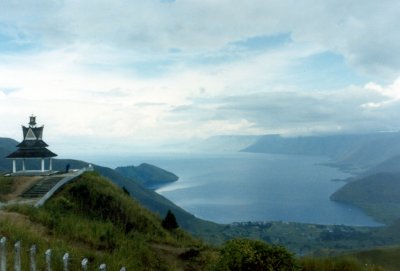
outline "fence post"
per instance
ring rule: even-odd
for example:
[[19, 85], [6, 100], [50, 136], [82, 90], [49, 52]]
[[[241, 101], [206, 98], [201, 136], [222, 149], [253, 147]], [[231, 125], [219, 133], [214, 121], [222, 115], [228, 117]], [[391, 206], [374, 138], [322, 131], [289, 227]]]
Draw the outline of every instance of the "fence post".
[[88, 259], [86, 258], [84, 258], [81, 263], [82, 269], [83, 271], [87, 271], [88, 265]]
[[45, 254], [46, 264], [46, 269], [47, 271], [51, 271], [51, 249], [47, 249], [49, 250], [46, 250]]
[[37, 251], [36, 245], [32, 245], [30, 249], [30, 271], [36, 271], [36, 249]]
[[64, 271], [68, 271], [68, 265], [69, 257], [69, 253], [65, 253], [62, 259], [63, 259]]
[[6, 237], [2, 237], [0, 240], [0, 248], [1, 258], [0, 256], [1, 262], [1, 269], [0, 271], [6, 271], [7, 264], [6, 263], [7, 259], [6, 258], [6, 241], [7, 241]]
[[103, 263], [103, 265], [102, 263], [99, 267], [99, 271], [106, 271], [107, 270], [106, 266], [107, 265]]
[[21, 242], [19, 241], [17, 241], [14, 245], [15, 258], [14, 259], [14, 270], [17, 271], [21, 271], [21, 252], [20, 254], [21, 246]]

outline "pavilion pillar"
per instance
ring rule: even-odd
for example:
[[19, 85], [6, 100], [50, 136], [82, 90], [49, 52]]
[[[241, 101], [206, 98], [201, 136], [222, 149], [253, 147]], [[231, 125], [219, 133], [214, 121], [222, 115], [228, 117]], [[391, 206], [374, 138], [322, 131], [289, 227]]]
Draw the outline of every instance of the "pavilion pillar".
[[41, 171], [44, 172], [44, 158], [42, 158], [41, 161]]
[[25, 159], [22, 159], [22, 171], [26, 171]]
[[52, 171], [52, 159], [50, 156], [49, 161], [49, 170]]
[[14, 159], [12, 160], [13, 168], [13, 173], [16, 173], [16, 160]]

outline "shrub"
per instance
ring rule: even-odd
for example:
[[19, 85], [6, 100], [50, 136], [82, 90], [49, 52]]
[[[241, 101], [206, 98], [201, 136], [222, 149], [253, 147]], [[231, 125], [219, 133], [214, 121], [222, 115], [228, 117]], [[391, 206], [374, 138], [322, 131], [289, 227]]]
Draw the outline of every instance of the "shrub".
[[179, 227], [178, 223], [177, 222], [174, 214], [169, 210], [168, 211], [166, 216], [163, 220], [162, 223], [163, 228], [169, 230], [175, 229]]
[[270, 245], [262, 241], [241, 239], [234, 239], [226, 243], [222, 249], [220, 254], [220, 258], [216, 266], [216, 270], [225, 271], [231, 270], [240, 271], [259, 271], [263, 270], [288, 271], [297, 270], [296, 263], [294, 256], [281, 246]]

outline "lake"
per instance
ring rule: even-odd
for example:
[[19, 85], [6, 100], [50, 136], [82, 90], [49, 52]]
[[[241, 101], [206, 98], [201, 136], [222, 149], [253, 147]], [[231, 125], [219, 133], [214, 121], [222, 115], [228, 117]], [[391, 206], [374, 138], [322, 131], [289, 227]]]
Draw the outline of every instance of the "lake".
[[100, 157], [90, 158], [90, 162], [114, 168], [118, 166], [137, 165], [144, 162], [156, 165], [174, 173], [180, 177], [178, 181], [160, 188], [156, 191], [198, 217], [220, 223], [226, 223], [248, 221], [281, 221], [326, 224], [337, 224], [359, 226], [376, 226], [380, 225], [357, 208], [331, 201], [328, 197], [345, 183], [331, 180], [349, 178], [349, 175], [335, 168], [320, 165], [330, 160], [322, 157], [250, 153], [195, 154], [191, 153], [164, 154], [148, 154], [128, 155], [104, 159]]

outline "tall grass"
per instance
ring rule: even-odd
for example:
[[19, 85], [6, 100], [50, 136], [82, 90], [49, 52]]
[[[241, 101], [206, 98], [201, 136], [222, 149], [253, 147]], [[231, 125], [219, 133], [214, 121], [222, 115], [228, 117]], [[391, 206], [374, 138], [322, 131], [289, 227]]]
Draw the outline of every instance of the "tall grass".
[[173, 269], [166, 260], [161, 257], [157, 251], [152, 248], [151, 243], [163, 244], [167, 247], [201, 247], [202, 243], [180, 230], [168, 231], [162, 228], [160, 218], [142, 207], [119, 188], [95, 173], [86, 173], [71, 184], [67, 185], [41, 208], [36, 208], [26, 205], [17, 205], [6, 208], [10, 212], [16, 212], [29, 218], [31, 226], [27, 227], [24, 223], [20, 226], [8, 220], [0, 221], [0, 234], [10, 237], [10, 243], [20, 239], [28, 246], [24, 248], [25, 253], [31, 244], [37, 244], [42, 254], [48, 248], [54, 248], [54, 258], [61, 259], [62, 255], [67, 251], [72, 255], [71, 270], [79, 270], [79, 264], [83, 257], [88, 257], [93, 266], [98, 266], [102, 261], [108, 264], [110, 270], [118, 270], [123, 265], [129, 270], [169, 270]]
[[381, 267], [373, 265], [366, 265], [360, 262], [360, 261], [353, 257], [326, 258], [314, 258], [307, 257], [299, 259], [300, 271], [383, 271], [385, 270]]

